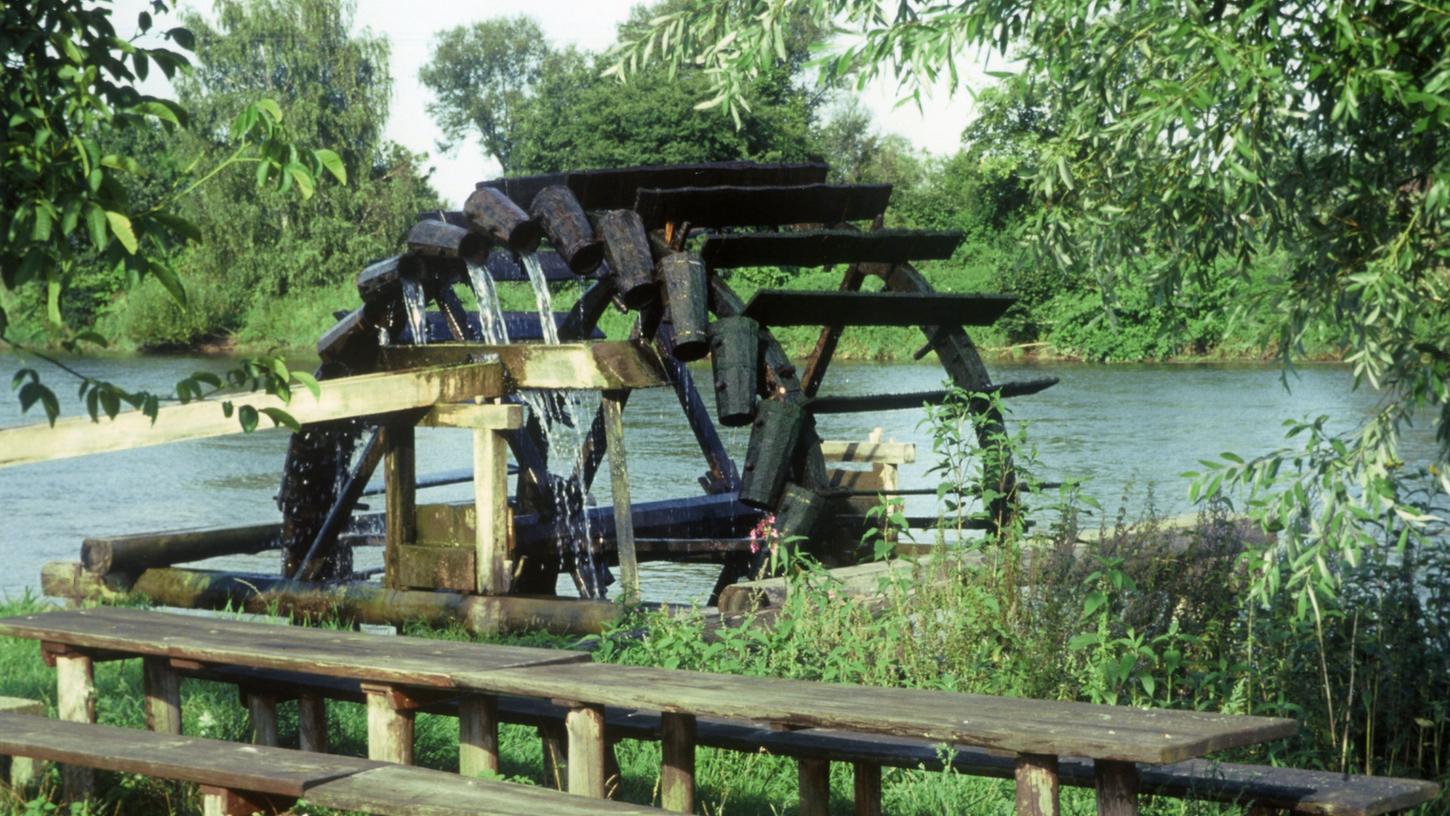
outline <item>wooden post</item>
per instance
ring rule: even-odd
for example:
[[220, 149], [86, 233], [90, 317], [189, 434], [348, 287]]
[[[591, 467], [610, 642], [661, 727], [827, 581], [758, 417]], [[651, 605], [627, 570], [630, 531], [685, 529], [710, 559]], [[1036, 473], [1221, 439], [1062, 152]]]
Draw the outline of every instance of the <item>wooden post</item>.
[[415, 430], [412, 424], [400, 423], [386, 426], [382, 429], [385, 454], [384, 467], [386, 490], [385, 502], [386, 516], [386, 537], [384, 561], [384, 585], [392, 589], [402, 589], [400, 563], [402, 547], [413, 542], [416, 536]]
[[565, 724], [568, 740], [568, 793], [596, 798], [605, 798], [605, 753], [607, 749], [604, 727], [604, 710], [602, 706], [582, 705], [570, 709], [566, 716]]
[[252, 726], [252, 744], [275, 747], [279, 745], [277, 719], [277, 698], [275, 694], [246, 690], [244, 694]]
[[159, 733], [177, 735], [182, 733], [179, 683], [179, 676], [171, 667], [168, 660], [162, 657], [143, 657], [143, 679], [145, 718], [147, 729]]
[[1130, 762], [1098, 760], [1094, 762], [1097, 809], [1098, 816], [1136, 816], [1138, 812], [1137, 796], [1139, 785], [1139, 776], [1135, 764]]
[[372, 760], [408, 765], [413, 764], [414, 730], [415, 711], [410, 707], [401, 705], [395, 690], [390, 687], [363, 683], [362, 688], [367, 700], [368, 756]]
[[[59, 719], [94, 724], [96, 720], [96, 690], [94, 684], [93, 664], [91, 655], [61, 647], [53, 652], [57, 678], [57, 702]], [[68, 765], [62, 765], [63, 787], [65, 798], [71, 801], [80, 801], [90, 798], [94, 791], [94, 773], [92, 769]]]
[[545, 783], [559, 790], [565, 790], [568, 761], [568, 749], [563, 727], [554, 720], [538, 725], [538, 731], [541, 742]]
[[322, 753], [326, 753], [328, 749], [328, 738], [326, 712], [326, 700], [321, 695], [313, 693], [303, 693], [298, 698], [299, 746], [301, 750]]
[[829, 816], [829, 802], [830, 798], [829, 777], [830, 762], [826, 759], [801, 757], [798, 761], [799, 816]]
[[482, 594], [502, 595], [508, 593], [510, 576], [508, 562], [509, 520], [507, 472], [507, 444], [501, 433], [495, 430], [479, 429], [474, 431], [474, 484], [475, 490], [477, 591]]
[[661, 718], [662, 763], [660, 780], [662, 809], [683, 813], [693, 813], [695, 808], [695, 759], [696, 717], [691, 714], [663, 712]]
[[853, 765], [854, 810], [855, 816], [881, 816], [882, 782], [881, 766], [873, 762], [863, 761], [855, 761]]
[[635, 545], [622, 416], [623, 402], [618, 392], [603, 392], [606, 445], [610, 466], [616, 545], [621, 575], [621, 596], [625, 604], [634, 604], [639, 602], [639, 571]]
[[1058, 816], [1060, 805], [1058, 770], [1058, 761], [1056, 755], [1022, 754], [1016, 758], [1016, 811], [1019, 816]]
[[200, 786], [203, 816], [252, 816], [259, 813], [269, 816], [290, 811], [295, 800], [211, 786]]
[[497, 698], [487, 695], [474, 695], [460, 699], [459, 713], [460, 775], [474, 778], [485, 773], [495, 775], [499, 773]]

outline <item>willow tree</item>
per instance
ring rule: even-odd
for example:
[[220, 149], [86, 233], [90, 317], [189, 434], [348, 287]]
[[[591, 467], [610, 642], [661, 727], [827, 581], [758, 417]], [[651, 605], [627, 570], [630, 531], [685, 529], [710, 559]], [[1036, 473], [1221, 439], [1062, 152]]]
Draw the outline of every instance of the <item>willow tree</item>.
[[[1264, 552], [1261, 589], [1273, 592], [1286, 580], [1304, 606], [1335, 591], [1339, 562], [1355, 563], [1365, 548], [1435, 530], [1427, 509], [1450, 492], [1444, 469], [1450, 447], [1450, 54], [1450, 10], [1419, 0], [1286, 0], [1134, 0], [1108, 4], [1075, 0], [989, 0], [977, 3], [859, 0], [699, 0], [658, 18], [614, 52], [620, 74], [655, 60], [700, 66], [714, 78], [708, 105], [739, 106], [742, 88], [785, 56], [785, 24], [803, 14], [837, 37], [822, 45], [821, 73], [826, 81], [894, 76], [907, 98], [943, 81], [956, 88], [961, 61], [993, 53], [1015, 59], [1057, 125], [1029, 179], [1038, 208], [1038, 248], [1060, 266], [1089, 271], [1108, 287], [1131, 271], [1168, 298], [1188, 281], [1247, 274], [1258, 258], [1274, 253], [1288, 260], [1262, 311], [1274, 315], [1264, 341], [1290, 365], [1310, 330], [1338, 339], [1357, 381], [1385, 395], [1374, 414], [1348, 433], [1315, 421], [1293, 425], [1304, 445], [1244, 461], [1230, 454], [1199, 475], [1194, 492], [1216, 494], [1230, 485], [1248, 485], [1255, 514], [1285, 545]], [[1400, 455], [1400, 432], [1414, 417], [1435, 417], [1440, 443], [1432, 494], [1417, 493]]]

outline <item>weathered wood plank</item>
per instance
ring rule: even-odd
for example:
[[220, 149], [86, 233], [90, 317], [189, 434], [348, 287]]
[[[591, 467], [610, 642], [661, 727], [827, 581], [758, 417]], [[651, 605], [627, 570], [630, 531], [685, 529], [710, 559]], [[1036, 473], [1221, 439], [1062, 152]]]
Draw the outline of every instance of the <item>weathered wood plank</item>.
[[458, 685], [503, 694], [551, 697], [601, 705], [683, 712], [800, 727], [830, 727], [869, 733], [910, 736], [1025, 753], [1066, 754], [1112, 760], [1164, 763], [1287, 736], [1297, 729], [1293, 720], [1176, 710], [1140, 709], [1070, 702], [1004, 698], [918, 689], [880, 688], [598, 664], [577, 664], [455, 674]]
[[916, 462], [916, 446], [912, 443], [882, 442], [862, 442], [831, 440], [821, 442], [822, 454], [827, 461], [862, 463], [906, 464]]
[[678, 813], [695, 813], [695, 774], [696, 720], [693, 715], [684, 713], [662, 713], [660, 723], [660, 733], [662, 756], [660, 779], [661, 806], [666, 810]]
[[98, 574], [114, 572], [138, 572], [143, 569], [196, 561], [223, 555], [252, 554], [279, 547], [280, 523], [271, 522], [244, 526], [201, 528], [156, 532], [110, 537], [88, 537], [82, 543], [81, 562], [88, 571]]
[[[64, 643], [84, 648], [107, 649], [140, 656], [151, 655], [191, 659], [200, 662], [296, 671], [317, 675], [351, 677], [410, 686], [453, 687], [452, 677], [460, 672], [540, 663], [588, 660], [588, 655], [580, 652], [399, 637], [383, 637], [363, 633], [217, 619], [122, 608], [97, 608], [54, 612], [0, 619], [0, 635]], [[94, 695], [88, 681], [82, 686], [78, 678], [68, 698], [73, 713], [87, 711], [83, 695]], [[83, 655], [68, 660], [90, 663]]]
[[146, 728], [154, 732], [173, 735], [181, 735], [182, 727], [179, 677], [164, 657], [148, 657], [143, 659], [143, 684]]
[[476, 563], [477, 554], [472, 548], [466, 549], [457, 547], [412, 545], [404, 544], [399, 549], [398, 566], [398, 587], [410, 589], [442, 589], [468, 593], [473, 593], [477, 589], [478, 571]]
[[473, 440], [476, 525], [475, 547], [476, 575], [476, 590], [483, 594], [502, 595], [509, 591], [511, 582], [511, 518], [508, 503], [507, 438], [493, 430], [481, 429], [475, 431]]
[[614, 537], [621, 580], [621, 598], [625, 604], [634, 604], [639, 602], [639, 581], [638, 558], [636, 553], [623, 425], [623, 402], [619, 397], [606, 393], [603, 397], [604, 422], [607, 454], [610, 464], [612, 503], [614, 518]]
[[419, 425], [431, 427], [446, 427], [479, 430], [511, 430], [523, 427], [525, 418], [524, 405], [505, 403], [444, 403], [436, 405], [419, 420]]
[[459, 703], [460, 774], [471, 778], [483, 774], [498, 774], [500, 767], [497, 698], [490, 695], [471, 695], [461, 699]]
[[563, 343], [558, 345], [522, 344], [498, 346], [474, 344], [441, 343], [388, 346], [380, 350], [380, 364], [388, 370], [404, 370], [437, 365], [454, 365], [492, 354], [499, 357], [512, 383], [521, 388], [620, 389], [656, 387], [666, 384], [661, 361], [652, 349], [625, 341], [606, 341], [589, 343]]
[[1023, 754], [1016, 758], [1016, 788], [1015, 803], [1017, 816], [1058, 816], [1060, 809], [1060, 790], [1058, 776], [1058, 761], [1056, 756], [1035, 754]]
[[155, 421], [138, 411], [120, 413], [112, 420], [97, 423], [84, 416], [58, 420], [53, 426], [44, 423], [0, 429], [0, 467], [241, 433], [242, 429], [235, 415], [226, 416], [221, 403], [230, 401], [237, 409], [246, 404], [258, 409], [282, 409], [302, 424], [407, 410], [480, 396], [496, 397], [502, 394], [502, 368], [493, 363], [466, 363], [461, 365], [416, 371], [384, 373], [329, 380], [320, 383], [319, 397], [300, 389], [289, 402], [259, 391], [161, 407]]
[[384, 450], [385, 508], [385, 544], [383, 585], [391, 589], [404, 589], [403, 567], [403, 547], [416, 541], [416, 435], [414, 426], [407, 422], [396, 422], [382, 427], [380, 440]]
[[954, 231], [882, 230], [868, 232], [824, 229], [792, 232], [763, 232], [711, 236], [701, 245], [700, 253], [711, 269], [763, 266], [827, 266], [842, 263], [895, 263], [913, 260], [945, 259], [951, 256], [962, 239], [962, 233]]
[[97, 768], [297, 798], [312, 784], [377, 767], [377, 763], [357, 758], [310, 753], [198, 738], [156, 734], [141, 730], [46, 719], [26, 715], [0, 714], [0, 753], [26, 756], [88, 768]]
[[664, 812], [646, 806], [575, 796], [541, 787], [468, 777], [421, 768], [397, 766], [375, 769], [311, 787], [306, 798], [309, 803], [339, 810], [385, 813], [391, 816], [610, 816], [642, 816]]
[[602, 707], [585, 705], [572, 708], [566, 716], [565, 724], [568, 740], [568, 790], [570, 794], [586, 796], [601, 799], [606, 796], [606, 766], [605, 757], [608, 749], [604, 729], [604, 712]]
[[639, 189], [732, 185], [739, 186], [779, 186], [820, 183], [826, 181], [827, 167], [824, 163], [768, 164], [740, 161], [697, 164], [678, 164], [599, 169], [495, 179], [477, 184], [501, 189], [521, 207], [529, 208], [535, 196], [547, 186], [565, 185], [573, 192], [580, 205], [587, 210], [634, 207]]
[[[39, 784], [45, 773], [44, 764], [29, 757], [11, 757], [0, 754], [0, 784], [7, 783], [23, 797], [27, 797]], [[46, 708], [43, 702], [22, 698], [0, 696], [0, 713], [4, 713], [42, 717], [46, 716]]]
[[635, 206], [647, 226], [655, 230], [670, 222], [689, 224], [693, 227], [770, 226], [801, 224], [838, 224], [842, 222], [875, 218], [885, 210], [892, 190], [891, 185], [848, 185], [813, 184], [807, 185], [750, 187], [734, 186], [690, 187], [667, 189], [643, 188], [638, 191]]

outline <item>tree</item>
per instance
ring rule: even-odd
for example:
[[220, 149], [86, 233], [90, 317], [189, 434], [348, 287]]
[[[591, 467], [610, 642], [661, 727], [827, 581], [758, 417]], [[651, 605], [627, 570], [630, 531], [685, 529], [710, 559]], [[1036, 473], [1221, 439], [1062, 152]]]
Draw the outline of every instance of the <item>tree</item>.
[[1278, 286], [1268, 287], [1260, 310], [1276, 316], [1267, 338], [1289, 364], [1309, 331], [1330, 332], [1343, 344], [1358, 383], [1377, 387], [1386, 394], [1381, 409], [1353, 432], [1335, 435], [1321, 423], [1295, 426], [1308, 445], [1244, 461], [1232, 456], [1203, 475], [1194, 490], [1212, 494], [1232, 483], [1249, 487], [1252, 510], [1265, 526], [1282, 531], [1281, 544], [1262, 553], [1262, 590], [1292, 586], [1304, 608], [1335, 592], [1337, 562], [1355, 563], [1364, 548], [1422, 533], [1429, 511], [1412, 496], [1398, 448], [1398, 430], [1424, 408], [1437, 412], [1441, 442], [1435, 479], [1450, 493], [1445, 467], [1450, 448], [1450, 143], [1450, 15], [1441, 5], [1410, 0], [1371, 0], [1356, 4], [1303, 0], [1280, 3], [1140, 2], [1102, 6], [1067, 0], [932, 4], [907, 0], [887, 8], [874, 0], [747, 1], [727, 4], [700, 2], [657, 18], [648, 30], [621, 43], [614, 55], [621, 72], [652, 59], [703, 66], [712, 78], [715, 102], [735, 109], [741, 102], [740, 87], [781, 60], [783, 27], [798, 14], [843, 29], [853, 38], [822, 62], [826, 80], [894, 73], [908, 97], [940, 78], [956, 84], [958, 52], [985, 47], [1019, 59], [1056, 123], [1029, 187], [1040, 205], [1034, 226], [1042, 253], [1064, 268], [1101, 271], [1107, 279], [1137, 275], [1168, 294], [1192, 280], [1207, 285], [1220, 275], [1245, 277], [1259, 258], [1275, 253], [1290, 260]]
[[527, 16], [491, 19], [449, 29], [437, 36], [429, 63], [420, 72], [420, 79], [437, 97], [428, 106], [428, 112], [436, 118], [452, 148], [475, 131], [486, 151], [497, 159], [505, 172], [514, 171], [515, 128], [519, 114], [551, 54], [540, 27]]
[[[186, 56], [166, 45], [150, 48], [117, 37], [107, 8], [89, 7], [80, 0], [36, 0], [9, 4], [0, 13], [0, 48], [5, 68], [0, 86], [0, 115], [8, 127], [0, 151], [0, 199], [7, 222], [0, 249], [0, 287], [7, 300], [43, 289], [48, 325], [66, 347], [105, 343], [88, 325], [66, 325], [60, 308], [61, 300], [82, 269], [111, 268], [132, 288], [148, 275], [159, 279], [179, 302], [185, 300], [184, 288], [169, 262], [170, 252], [196, 237], [196, 229], [181, 213], [180, 201], [236, 164], [254, 164], [256, 184], [311, 193], [324, 171], [346, 180], [338, 155], [326, 149], [299, 150], [283, 126], [281, 109], [270, 99], [252, 100], [226, 127], [231, 151], [219, 161], [181, 174], [171, 188], [144, 206], [131, 199], [125, 178], [145, 174], [150, 157], [106, 150], [120, 131], [157, 125], [171, 134], [187, 126], [186, 110], [176, 103], [139, 93], [133, 85], [154, 67], [171, 77], [188, 66]], [[126, 391], [108, 383], [81, 378], [81, 393], [93, 417], [102, 411], [114, 416], [122, 400], [154, 414], [158, 395]], [[53, 422], [59, 403], [34, 369], [22, 368], [13, 381], [24, 410], [39, 403]], [[184, 27], [159, 33], [169, 43], [190, 50], [194, 36]], [[216, 380], [208, 376], [178, 385], [177, 396], [185, 400]], [[152, 15], [143, 11], [138, 20], [140, 35], [155, 35]], [[7, 340], [8, 315], [0, 305], [0, 340]], [[267, 367], [287, 380], [286, 368]], [[165, 10], [166, 2], [153, 2], [154, 10]]]

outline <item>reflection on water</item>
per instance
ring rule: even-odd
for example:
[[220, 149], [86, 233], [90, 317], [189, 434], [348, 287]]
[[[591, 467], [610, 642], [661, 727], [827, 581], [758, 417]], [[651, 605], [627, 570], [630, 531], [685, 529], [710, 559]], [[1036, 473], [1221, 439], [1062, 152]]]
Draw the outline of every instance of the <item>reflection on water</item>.
[[[1058, 376], [1063, 382], [1040, 394], [1011, 401], [1012, 422], [1027, 422], [1046, 480], [1071, 475], [1089, 479], [1090, 493], [1112, 512], [1128, 485], [1130, 509], [1139, 510], [1150, 487], [1161, 513], [1190, 511], [1181, 472], [1226, 450], [1252, 455], [1283, 444], [1282, 420], [1328, 414], [1345, 428], [1374, 409], [1375, 394], [1350, 392], [1351, 376], [1342, 366], [1305, 366], [1286, 393], [1276, 367], [1253, 365], [991, 365], [996, 381]], [[274, 501], [288, 438], [281, 430], [157, 447], [0, 470], [0, 494], [6, 521], [0, 528], [0, 552], [8, 567], [0, 577], [0, 596], [38, 586], [40, 565], [49, 560], [76, 560], [84, 536], [249, 523], [277, 519]], [[636, 501], [697, 495], [697, 479], [706, 468], [670, 389], [651, 389], [633, 394], [625, 415], [632, 490]], [[930, 440], [919, 410], [820, 417], [824, 438], [861, 439], [879, 425], [887, 438], [918, 444], [917, 462], [902, 467], [902, 486], [929, 486]], [[837, 363], [831, 367], [821, 394], [857, 394], [930, 390], [941, 386], [942, 370], [930, 365]], [[75, 361], [82, 372], [132, 388], [172, 383], [196, 369], [225, 370], [228, 360], [170, 357]], [[646, 599], [688, 601], [703, 598], [715, 578], [712, 566], [652, 564], [641, 567]], [[466, 430], [419, 429], [418, 473], [472, 465]], [[424, 491], [424, 502], [471, 500], [471, 485], [463, 484]], [[278, 566], [277, 554], [219, 560], [227, 566], [274, 572]], [[1408, 455], [1435, 450], [1431, 430], [1422, 426], [1408, 433], [1403, 446]], [[21, 416], [14, 396], [0, 393], [0, 426], [38, 419]], [[722, 438], [736, 459], [744, 454], [749, 429], [720, 428]], [[358, 569], [380, 566], [381, 548], [359, 549]], [[20, 364], [13, 355], [0, 355], [0, 381], [8, 382]], [[63, 400], [75, 392], [59, 373], [44, 373]], [[930, 513], [932, 499], [912, 496], [908, 511]], [[600, 504], [610, 502], [607, 478], [593, 488]], [[67, 414], [81, 410], [73, 399], [63, 405]], [[710, 383], [708, 371], [696, 370], [698, 381]]]

